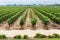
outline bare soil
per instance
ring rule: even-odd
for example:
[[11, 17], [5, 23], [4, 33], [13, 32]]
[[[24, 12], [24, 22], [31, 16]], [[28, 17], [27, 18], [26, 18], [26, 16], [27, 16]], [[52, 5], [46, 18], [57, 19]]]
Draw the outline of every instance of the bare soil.
[[35, 24], [37, 30], [41, 29], [43, 29], [41, 30], [46, 29], [45, 25], [43, 24], [41, 19], [39, 19], [39, 18], [36, 14], [34, 11], [35, 14], [34, 14], [37, 20], [36, 26]]
[[31, 18], [30, 9], [28, 7], [28, 13], [25, 24], [24, 23], [24, 28], [27, 29], [32, 29], [32, 25], [30, 20]]
[[[20, 21], [24, 14], [24, 13], [13, 23], [10, 27], [10, 29], [15, 30], [23, 29], [22, 28], [20, 24]], [[23, 26], [24, 28], [24, 25]]]
[[47, 25], [49, 29], [60, 29], [60, 25], [52, 21], [49, 21], [51, 22]]
[[46, 29], [45, 26], [40, 19], [39, 19], [36, 15], [37, 21], [36, 25], [37, 29]]
[[22, 16], [20, 16], [10, 27], [9, 29], [12, 29], [10, 30], [15, 29], [20, 29], [21, 28], [19, 24]]
[[[46, 36], [54, 34], [54, 33], [59, 34], [60, 34], [60, 30], [0, 30], [0, 34], [4, 34], [8, 37], [13, 37], [17, 35], [22, 35], [20, 36], [27, 35], [32, 38], [38, 33], [46, 35]], [[3, 40], [2, 38], [1, 40]], [[10, 38], [10, 40], [11, 40], [11, 39]]]
[[8, 22], [7, 21], [3, 21], [0, 25], [0, 30], [8, 30], [9, 28]]

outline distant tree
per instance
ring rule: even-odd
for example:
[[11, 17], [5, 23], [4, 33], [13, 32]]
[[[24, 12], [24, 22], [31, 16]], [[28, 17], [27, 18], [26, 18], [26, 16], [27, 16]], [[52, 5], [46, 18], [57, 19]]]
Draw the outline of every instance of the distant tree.
[[32, 4], [35, 5], [37, 4]]
[[17, 6], [17, 4], [13, 4], [13, 6]]

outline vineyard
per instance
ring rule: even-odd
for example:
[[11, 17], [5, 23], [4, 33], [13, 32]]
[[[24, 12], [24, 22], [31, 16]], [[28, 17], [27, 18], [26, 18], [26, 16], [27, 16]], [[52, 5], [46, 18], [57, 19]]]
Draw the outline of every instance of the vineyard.
[[19, 30], [24, 29], [33, 29], [35, 30], [38, 29], [36, 30], [41, 29], [47, 30], [54, 29], [60, 29], [60, 6], [39, 6], [33, 7], [35, 6], [28, 7], [30, 6], [2, 6], [4, 7], [0, 6], [0, 29], [10, 30], [17, 29]]

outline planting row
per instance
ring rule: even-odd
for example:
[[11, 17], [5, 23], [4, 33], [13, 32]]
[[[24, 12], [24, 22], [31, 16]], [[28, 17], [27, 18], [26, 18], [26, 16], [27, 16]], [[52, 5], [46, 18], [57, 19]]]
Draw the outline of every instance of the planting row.
[[37, 22], [37, 18], [36, 20], [33, 10], [31, 8], [31, 22], [33, 26], [35, 26]]
[[25, 9], [21, 10], [21, 11], [16, 13], [15, 15], [8, 19], [7, 20], [9, 24], [12, 24], [21, 14], [22, 16], [22, 12], [23, 13]]
[[[32, 23], [32, 26], [35, 26], [37, 22], [37, 18], [36, 20], [33, 10], [31, 8], [30, 12], [31, 16], [30, 22]], [[20, 24], [22, 27], [25, 23], [28, 12], [27, 14], [27, 9], [24, 13], [24, 14], [20, 21]]]
[[[60, 35], [55, 33], [51, 35], [46, 36], [46, 35], [38, 33], [32, 38], [60, 38]], [[12, 38], [17, 39], [28, 39], [31, 38], [27, 35], [25, 35], [22, 37], [21, 35], [17, 35]], [[6, 39], [9, 38], [5, 36], [7, 35], [0, 35], [0, 39]]]
[[42, 20], [43, 24], [47, 25], [49, 23], [50, 19], [49, 18], [45, 16], [41, 13], [35, 9], [34, 10], [40, 19]]
[[0, 23], [4, 22], [2, 21], [6, 21], [10, 24], [9, 25], [13, 23], [21, 14], [22, 16], [22, 13], [27, 9], [22, 7], [21, 8], [19, 7], [9, 7], [5, 8], [4, 6], [4, 8], [0, 10]]
[[27, 9], [24, 13], [24, 14], [20, 21], [20, 25], [23, 26], [25, 23], [27, 15], [27, 11], [28, 11]]
[[37, 8], [35, 9], [37, 10], [42, 13], [42, 14], [46, 16], [58, 24], [60, 24], [60, 18], [55, 16], [56, 15], [54, 15], [50, 13], [45, 12], [44, 10], [41, 10]]

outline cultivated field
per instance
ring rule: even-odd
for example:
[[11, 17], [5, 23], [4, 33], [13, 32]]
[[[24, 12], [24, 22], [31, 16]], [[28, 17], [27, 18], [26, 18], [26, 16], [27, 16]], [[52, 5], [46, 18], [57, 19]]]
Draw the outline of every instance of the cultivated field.
[[3, 30], [14, 30], [12, 29], [16, 30], [14, 29], [18, 30], [22, 30], [27, 29], [36, 30], [41, 29], [45, 30], [49, 29], [47, 30], [54, 29], [60, 29], [60, 6], [35, 6], [37, 7], [31, 6], [32, 7], [26, 6], [0, 6], [0, 29]]

